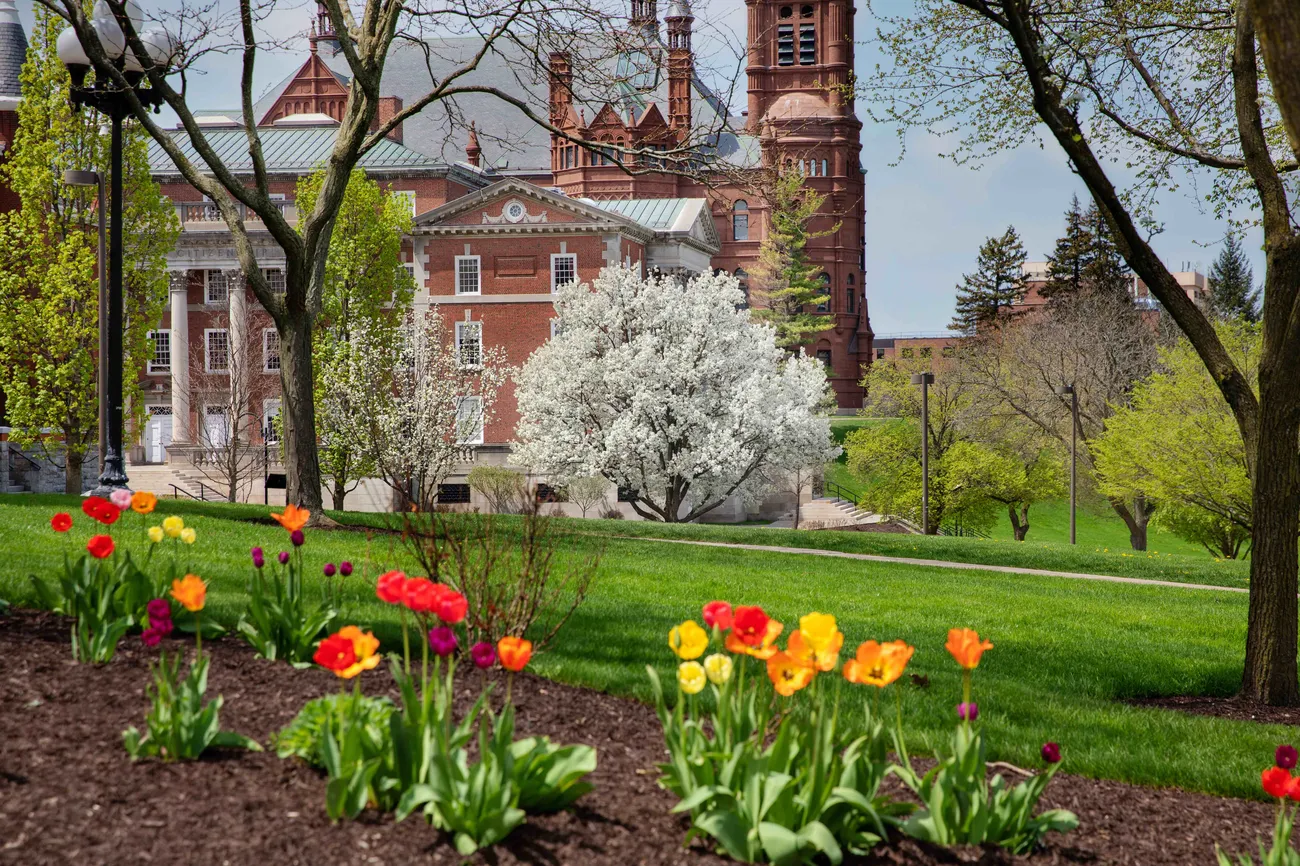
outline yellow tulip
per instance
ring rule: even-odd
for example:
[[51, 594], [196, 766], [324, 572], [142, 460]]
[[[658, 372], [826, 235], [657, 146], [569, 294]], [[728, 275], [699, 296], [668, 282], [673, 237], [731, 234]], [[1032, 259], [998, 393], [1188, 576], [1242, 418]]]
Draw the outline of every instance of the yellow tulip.
[[669, 646], [680, 659], [687, 660], [696, 659], [704, 653], [709, 643], [709, 634], [693, 620], [688, 620], [670, 630], [669, 637]]
[[715, 653], [706, 658], [703, 664], [708, 680], [716, 685], [725, 684], [731, 677], [733, 670], [733, 664], [730, 657], [721, 653]]
[[707, 681], [705, 668], [696, 661], [685, 661], [678, 668], [678, 682], [681, 689], [686, 695], [693, 695], [702, 691]]
[[162, 521], [162, 528], [167, 537], [174, 539], [179, 537], [184, 527], [184, 520], [179, 516], [173, 515], [166, 518]]
[[196, 532], [193, 528], [188, 527], [181, 529], [180, 538], [185, 544], [193, 544], [196, 540]]
[[164, 538], [164, 532], [161, 526], [155, 526], [148, 527], [147, 533], [149, 541], [155, 544], [160, 543]]

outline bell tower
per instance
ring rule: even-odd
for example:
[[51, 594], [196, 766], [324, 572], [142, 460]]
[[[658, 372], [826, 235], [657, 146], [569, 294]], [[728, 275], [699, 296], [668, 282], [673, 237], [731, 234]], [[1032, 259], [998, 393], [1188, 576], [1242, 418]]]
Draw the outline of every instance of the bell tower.
[[816, 336], [807, 350], [827, 361], [829, 378], [842, 407], [861, 406], [862, 391], [857, 384], [872, 358], [872, 336], [866, 313], [863, 272], [865, 185], [861, 162], [861, 123], [855, 115], [851, 86], [854, 57], [854, 0], [746, 0], [748, 23], [748, 131], [759, 137], [765, 168], [800, 171], [805, 187], [824, 197], [823, 209], [813, 221], [813, 231], [835, 231], [809, 243], [808, 254], [820, 267], [830, 300], [823, 311], [832, 314], [833, 327]]

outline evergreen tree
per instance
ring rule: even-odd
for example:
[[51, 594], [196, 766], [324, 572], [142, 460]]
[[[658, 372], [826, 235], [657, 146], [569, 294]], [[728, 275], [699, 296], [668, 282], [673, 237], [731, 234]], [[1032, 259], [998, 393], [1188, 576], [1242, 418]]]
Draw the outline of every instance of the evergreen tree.
[[770, 324], [776, 329], [778, 345], [792, 352], [809, 343], [814, 335], [829, 329], [833, 318], [825, 313], [830, 303], [829, 287], [822, 278], [820, 265], [810, 260], [806, 247], [808, 241], [833, 234], [838, 228], [838, 224], [824, 231], [812, 231], [810, 226], [826, 198], [804, 187], [804, 176], [796, 169], [788, 167], [776, 175], [768, 195], [770, 217], [767, 234], [761, 246], [751, 281], [755, 297], [754, 314], [756, 319]]
[[1222, 319], [1237, 319], [1251, 323], [1259, 321], [1259, 305], [1260, 289], [1253, 289], [1253, 272], [1245, 255], [1239, 237], [1229, 234], [1223, 248], [1211, 268], [1208, 278], [1211, 295], [1212, 311]]
[[[81, 493], [81, 467], [98, 431], [97, 369], [98, 335], [97, 219], [95, 190], [63, 185], [63, 170], [94, 168], [106, 175], [109, 169], [109, 137], [106, 118], [86, 107], [75, 113], [69, 105], [69, 76], [54, 47], [65, 21], [38, 5], [30, 46], [20, 79], [22, 98], [18, 108], [18, 125], [9, 159], [0, 170], [4, 182], [20, 197], [19, 209], [0, 216], [0, 387], [5, 391], [7, 420], [14, 440], [24, 448], [38, 442], [53, 459], [64, 461], [66, 493]], [[137, 374], [153, 351], [147, 332], [158, 326], [167, 297], [166, 252], [174, 245], [179, 229], [174, 211], [149, 173], [146, 135], [132, 120], [124, 127], [123, 182], [124, 190], [124, 399], [138, 422], [143, 413]]]
[[1048, 278], [1041, 291], [1043, 297], [1050, 299], [1068, 292], [1100, 291], [1128, 297], [1129, 280], [1124, 263], [1102, 214], [1093, 202], [1085, 212], [1075, 195], [1066, 214], [1066, 232], [1057, 241], [1053, 251], [1048, 258]]
[[967, 334], [973, 333], [980, 327], [994, 321], [1008, 308], [1022, 300], [1025, 292], [1023, 265], [1027, 256], [1015, 228], [1010, 225], [1002, 236], [989, 237], [980, 248], [975, 273], [964, 275], [962, 283], [957, 286], [956, 314], [949, 328]]
[[[331, 483], [334, 509], [343, 511], [346, 493], [362, 478], [376, 473], [368, 435], [368, 423], [350, 397], [370, 383], [349, 382], [349, 376], [360, 368], [351, 356], [357, 349], [358, 334], [364, 333], [372, 351], [384, 348], [396, 352], [399, 327], [409, 312], [414, 286], [401, 261], [402, 237], [412, 229], [411, 201], [403, 195], [387, 192], [357, 168], [351, 175], [338, 212], [326, 261], [321, 314], [316, 318], [313, 344], [314, 392], [321, 470]], [[313, 209], [325, 174], [319, 171], [298, 181], [296, 200], [302, 211]]]

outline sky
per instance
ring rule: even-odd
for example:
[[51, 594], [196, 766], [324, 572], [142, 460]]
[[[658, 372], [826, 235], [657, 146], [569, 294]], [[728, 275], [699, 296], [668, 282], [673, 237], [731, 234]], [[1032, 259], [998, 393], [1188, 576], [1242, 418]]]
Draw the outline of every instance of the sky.
[[[1085, 202], [1087, 194], [1054, 141], [1007, 150], [977, 166], [960, 166], [938, 155], [951, 149], [949, 142], [920, 130], [908, 131], [907, 152], [900, 163], [896, 128], [871, 123], [860, 104], [857, 115], [864, 120], [862, 161], [867, 174], [865, 282], [871, 325], [877, 335], [942, 332], [952, 317], [955, 289], [963, 274], [973, 269], [979, 246], [988, 237], [1015, 225], [1031, 261], [1044, 259], [1064, 227], [1063, 214], [1075, 193]], [[1208, 270], [1222, 242], [1225, 230], [1188, 195], [1168, 192], [1156, 212], [1165, 229], [1152, 242], [1156, 251], [1173, 270]], [[223, 59], [211, 57], [204, 74], [191, 80], [191, 106], [205, 108], [237, 107], [238, 59], [232, 56]], [[876, 21], [860, 1], [856, 18], [856, 73], [864, 79], [885, 59], [874, 41]], [[742, 0], [695, 0], [696, 16], [722, 31], [744, 34], [744, 7]], [[281, 37], [305, 30], [316, 6], [312, 0], [279, 0], [270, 26]], [[300, 66], [304, 54], [264, 53], [259, 56], [259, 94]], [[873, 0], [878, 15], [904, 14], [911, 8], [912, 0]], [[1253, 261], [1257, 283], [1264, 270], [1258, 233], [1244, 244]], [[147, 10], [174, 8], [179, 0], [141, 1]], [[18, 0], [25, 25], [32, 22], [31, 0]]]

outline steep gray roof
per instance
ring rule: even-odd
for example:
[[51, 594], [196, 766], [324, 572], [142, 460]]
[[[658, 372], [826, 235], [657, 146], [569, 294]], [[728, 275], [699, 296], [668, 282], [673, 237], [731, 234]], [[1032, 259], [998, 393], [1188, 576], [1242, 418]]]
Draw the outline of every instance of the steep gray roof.
[[[475, 121], [486, 165], [502, 173], [550, 173], [550, 135], [517, 108], [490, 94], [468, 92], [434, 103], [403, 124], [403, 142], [409, 148], [447, 163], [463, 161], [469, 120]], [[603, 104], [610, 102], [623, 116], [634, 121], [654, 102], [666, 116], [668, 103], [667, 76], [653, 56], [666, 60], [666, 48], [660, 44], [618, 54], [593, 72], [592, 79], [617, 82], [612, 90], [597, 85], [585, 92], [580, 71], [575, 74], [575, 106], [583, 110], [590, 123]], [[394, 47], [386, 63], [380, 94], [400, 97], [407, 106], [426, 94], [433, 85], [473, 59], [484, 43], [476, 37], [426, 39], [423, 43], [401, 42]], [[514, 95], [540, 117], [548, 114], [549, 81], [536, 60], [515, 43], [497, 42], [473, 71], [457, 81], [457, 85], [490, 87]], [[718, 155], [739, 165], [757, 164], [757, 142], [730, 130], [741, 125], [729, 119], [726, 105], [697, 78], [692, 99], [694, 121], [700, 129], [725, 129], [717, 140]], [[349, 72], [344, 56], [330, 50], [329, 43], [321, 42], [319, 51], [327, 66], [346, 81]], [[260, 117], [288, 87], [292, 75], [269, 90], [255, 106]]]
[[[333, 126], [307, 127], [264, 127], [259, 130], [264, 155], [269, 171], [279, 173], [309, 173], [325, 162], [334, 144], [337, 128]], [[396, 168], [414, 169], [443, 167], [441, 163], [390, 140], [383, 140], [360, 159], [359, 167], [369, 170]], [[205, 136], [224, 164], [233, 171], [241, 173], [253, 171], [245, 132], [239, 128], [205, 130]], [[151, 171], [155, 173], [172, 173], [175, 168], [170, 158], [157, 142], [150, 140], [149, 155]], [[186, 156], [199, 164], [203, 164], [185, 133], [179, 130], [173, 134]]]
[[0, 97], [20, 97], [20, 73], [25, 60], [28, 43], [15, 5], [14, 0], [0, 0]]

